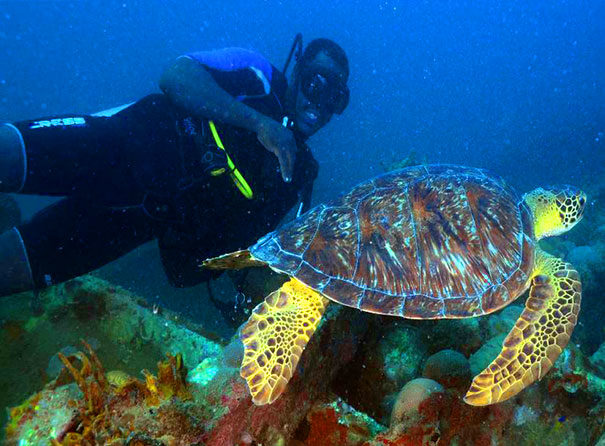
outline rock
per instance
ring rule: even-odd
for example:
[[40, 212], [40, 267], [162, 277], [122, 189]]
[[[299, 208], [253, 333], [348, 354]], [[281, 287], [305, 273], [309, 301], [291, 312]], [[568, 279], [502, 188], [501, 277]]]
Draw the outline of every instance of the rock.
[[482, 318], [468, 318], [466, 319], [447, 319], [436, 321], [433, 327], [429, 321], [423, 321], [422, 327], [422, 334], [426, 336], [425, 343], [431, 347], [431, 353], [446, 349], [452, 349], [460, 352], [467, 356], [478, 349], [483, 343], [481, 336], [480, 322]]
[[[297, 430], [299, 434], [297, 440], [306, 445], [318, 445], [361, 446], [379, 433], [385, 431], [385, 427], [378, 424], [365, 414], [356, 410], [339, 399], [329, 403], [317, 403], [310, 409], [301, 425]], [[293, 446], [300, 443], [286, 443]]]
[[470, 367], [472, 375], [475, 376], [488, 366], [498, 355], [501, 351], [503, 342], [507, 334], [502, 333], [490, 339], [478, 350], [469, 358]]
[[444, 388], [437, 382], [433, 380], [425, 378], [417, 378], [407, 383], [401, 390], [394, 405], [392, 413], [390, 426], [393, 427], [414, 416], [418, 414], [419, 407], [421, 403], [434, 393], [443, 392]]
[[239, 368], [241, 364], [244, 354], [244, 346], [242, 342], [237, 335], [224, 347], [223, 352], [222, 361], [224, 366], [228, 367]]
[[590, 357], [589, 361], [592, 366], [597, 370], [600, 376], [605, 378], [605, 343], [603, 343], [595, 353]]
[[600, 224], [600, 225], [596, 227], [592, 234], [595, 238], [600, 239], [605, 239], [605, 224]]
[[516, 426], [520, 426], [528, 422], [534, 421], [538, 420], [539, 414], [533, 409], [529, 406], [524, 405], [520, 405], [515, 408], [512, 422]]
[[524, 309], [522, 305], [509, 305], [500, 311], [489, 316], [487, 320], [487, 326], [490, 338], [503, 334], [508, 334]]
[[422, 376], [426, 378], [431, 379], [441, 384], [446, 388], [465, 389], [470, 384], [471, 378], [470, 365], [468, 359], [460, 353], [454, 350], [446, 349], [432, 355], [427, 360], [424, 366]]
[[393, 326], [393, 328], [387, 332], [379, 343], [379, 349], [383, 362], [383, 368], [386, 378], [393, 382], [395, 388], [400, 388], [406, 382], [413, 378], [417, 373], [426, 354], [426, 349], [417, 330], [406, 326]]

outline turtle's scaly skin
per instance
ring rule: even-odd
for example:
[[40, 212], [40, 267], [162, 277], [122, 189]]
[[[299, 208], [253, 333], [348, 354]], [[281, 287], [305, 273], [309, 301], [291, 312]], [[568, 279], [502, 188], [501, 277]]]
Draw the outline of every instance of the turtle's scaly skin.
[[531, 214], [525, 202], [501, 180], [485, 174], [482, 170], [457, 166], [438, 165], [413, 167], [383, 175], [356, 187], [349, 193], [330, 203], [317, 207], [306, 215], [262, 239], [249, 250], [253, 258], [296, 278], [336, 302], [370, 312], [419, 319], [472, 317], [492, 312], [508, 304], [525, 290], [534, 264], [534, 240]]

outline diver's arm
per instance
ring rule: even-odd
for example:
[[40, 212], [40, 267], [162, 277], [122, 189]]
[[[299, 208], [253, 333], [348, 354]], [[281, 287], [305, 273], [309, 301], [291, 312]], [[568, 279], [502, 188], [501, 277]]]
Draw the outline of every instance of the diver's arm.
[[269, 118], [243, 103], [238, 101], [227, 92], [220, 87], [203, 65], [196, 61], [187, 57], [179, 57], [171, 66], [164, 71], [159, 83], [160, 88], [169, 98], [172, 102], [199, 118], [214, 119], [258, 133], [260, 128]]
[[183, 108], [197, 118], [215, 119], [231, 125], [244, 128], [257, 134], [260, 141], [265, 148], [277, 156], [284, 181], [290, 181], [296, 153], [296, 147], [293, 134], [276, 121], [237, 100], [219, 86], [208, 71], [198, 62], [187, 57], [179, 57], [174, 64], [164, 71], [159, 83], [160, 88], [174, 104]]

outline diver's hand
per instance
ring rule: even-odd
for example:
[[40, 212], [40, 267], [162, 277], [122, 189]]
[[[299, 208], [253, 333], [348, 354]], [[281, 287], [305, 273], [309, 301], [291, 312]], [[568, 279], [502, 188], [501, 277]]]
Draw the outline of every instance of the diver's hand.
[[296, 156], [297, 146], [293, 133], [281, 125], [276, 121], [270, 118], [266, 118], [259, 127], [257, 133], [258, 139], [266, 149], [276, 155], [278, 159], [283, 180], [286, 182], [290, 182], [292, 178], [292, 173]]

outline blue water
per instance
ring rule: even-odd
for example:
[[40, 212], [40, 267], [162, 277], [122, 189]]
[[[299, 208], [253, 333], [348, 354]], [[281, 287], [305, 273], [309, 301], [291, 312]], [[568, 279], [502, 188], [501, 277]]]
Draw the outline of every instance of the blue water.
[[[351, 102], [347, 110], [309, 141], [322, 168], [315, 186], [314, 202], [320, 202], [385, 169], [383, 165], [402, 159], [412, 150], [430, 162], [456, 163], [489, 168], [523, 192], [540, 184], [567, 183], [582, 185], [605, 172], [605, 94], [602, 81], [605, 77], [605, 23], [602, 2], [442, 2], [355, 1], [319, 2], [234, 1], [227, 8], [223, 2], [163, 1], [0, 1], [0, 122], [64, 113], [92, 112], [132, 101], [158, 89], [157, 81], [162, 71], [178, 54], [235, 45], [259, 50], [281, 68], [295, 33], [301, 31], [306, 41], [323, 36], [334, 39], [344, 47], [351, 61]], [[199, 292], [169, 290], [156, 258], [153, 280], [140, 280], [139, 289], [150, 298], [172, 293], [171, 304], [185, 305]], [[135, 285], [140, 275], [136, 260], [120, 271], [126, 283]], [[26, 216], [45, 202], [36, 198], [22, 200]]]
[[[605, 172], [605, 94], [602, 81], [605, 77], [605, 24], [602, 2], [508, 2], [498, 5], [493, 2], [438, 2], [356, 1], [318, 2], [234, 1], [226, 8], [223, 2], [163, 1], [0, 1], [0, 122], [64, 113], [93, 112], [135, 100], [158, 89], [157, 82], [162, 71], [178, 54], [235, 45], [260, 51], [281, 68], [296, 32], [302, 32], [306, 41], [322, 36], [334, 39], [348, 52], [351, 68], [351, 102], [347, 110], [309, 141], [321, 167], [313, 202], [319, 203], [384, 170], [384, 165], [402, 159], [412, 150], [430, 162], [445, 162], [484, 167], [503, 176], [521, 192], [542, 184], [567, 183], [582, 185]], [[167, 305], [186, 308], [195, 316], [204, 317], [204, 305], [193, 305], [202, 290], [171, 290], [163, 276], [156, 256], [151, 261], [152, 267], [141, 271], [137, 262], [155, 254], [152, 249], [109, 272], [150, 299], [165, 299]], [[31, 198], [22, 200], [26, 217], [46, 201]]]
[[[351, 63], [351, 106], [309, 141], [321, 167], [314, 194], [316, 204], [383, 170], [383, 165], [404, 158], [412, 149], [430, 162], [449, 162], [484, 167], [501, 174], [522, 192], [541, 184], [572, 183], [581, 185], [605, 171], [605, 94], [602, 81], [605, 77], [605, 25], [602, 2], [462, 2], [347, 1], [319, 2], [234, 1], [227, 8], [223, 2], [163, 1], [0, 1], [0, 122], [64, 113], [93, 112], [135, 100], [158, 89], [157, 81], [162, 71], [176, 56], [190, 51], [235, 46], [257, 49], [281, 68], [296, 32], [303, 32], [306, 41], [323, 36], [334, 39], [346, 49]], [[25, 214], [39, 206], [40, 199], [24, 200]], [[173, 292], [160, 277], [151, 283], [166, 293]], [[147, 296], [161, 295], [156, 290], [144, 289]], [[191, 299], [186, 290], [182, 301]]]
[[603, 147], [604, 118], [605, 34], [603, 3], [598, 1], [576, 2], [438, 2], [356, 1], [317, 2], [235, 1], [225, 7], [223, 2], [155, 1], [1, 1], [0, 7], [0, 120], [10, 120], [55, 113], [98, 110], [136, 99], [156, 89], [159, 74], [174, 57], [188, 51], [238, 45], [259, 50], [281, 67], [295, 33], [301, 30], [306, 40], [321, 36], [331, 37], [343, 46], [350, 57], [352, 101], [347, 111], [313, 139], [312, 145], [322, 168], [315, 198], [322, 200], [381, 170], [380, 162], [403, 158], [411, 148], [435, 162], [451, 162], [484, 166], [506, 176], [521, 189], [545, 182], [578, 182], [586, 175], [603, 172], [605, 157]]

